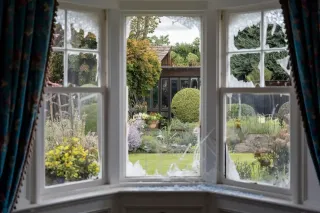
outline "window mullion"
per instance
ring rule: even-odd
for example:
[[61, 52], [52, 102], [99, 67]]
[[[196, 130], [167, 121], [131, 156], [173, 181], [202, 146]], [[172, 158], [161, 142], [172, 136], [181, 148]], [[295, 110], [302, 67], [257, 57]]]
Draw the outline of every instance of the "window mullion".
[[261, 38], [260, 44], [261, 48], [260, 57], [260, 68], [259, 66], [260, 72], [260, 87], [265, 87], [264, 70], [264, 52], [263, 52], [265, 41], [264, 43], [265, 38], [264, 33], [264, 13], [262, 10], [261, 14], [261, 18], [260, 33], [260, 40]]
[[65, 23], [64, 40], [64, 49], [65, 47], [64, 56], [64, 74], [63, 79], [64, 77], [64, 83], [63, 81], [64, 86], [67, 86], [68, 84], [68, 60], [67, 43], [67, 30], [68, 32], [67, 16], [68, 14], [66, 9], [65, 12]]

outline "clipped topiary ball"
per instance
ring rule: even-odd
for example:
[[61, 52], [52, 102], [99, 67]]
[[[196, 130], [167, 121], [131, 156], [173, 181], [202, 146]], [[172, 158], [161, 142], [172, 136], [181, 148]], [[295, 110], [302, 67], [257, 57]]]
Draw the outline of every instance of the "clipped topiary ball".
[[[230, 118], [238, 118], [239, 114], [239, 104], [231, 104], [231, 108], [230, 110], [230, 106], [228, 103], [227, 108], [227, 116]], [[250, 116], [254, 116], [256, 114], [254, 108], [247, 104], [241, 104], [241, 116], [246, 117]]]
[[185, 88], [176, 93], [172, 100], [171, 107], [172, 112], [176, 118], [183, 122], [195, 122], [199, 121], [200, 100], [200, 92], [198, 89], [190, 88]]

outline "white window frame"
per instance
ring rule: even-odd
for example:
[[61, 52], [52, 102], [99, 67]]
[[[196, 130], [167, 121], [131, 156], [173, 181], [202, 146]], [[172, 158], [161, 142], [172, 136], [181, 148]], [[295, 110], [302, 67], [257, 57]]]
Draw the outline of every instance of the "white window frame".
[[[28, 190], [32, 191], [26, 193], [30, 196], [27, 196], [31, 203], [40, 203], [41, 201], [48, 200], [61, 196], [65, 196], [69, 194], [74, 194], [75, 190], [87, 189], [90, 188], [108, 183], [108, 172], [107, 157], [108, 157], [106, 136], [107, 128], [105, 116], [106, 115], [107, 93], [107, 60], [105, 51], [106, 49], [106, 11], [101, 9], [90, 8], [67, 3], [60, 3], [58, 9], [64, 10], [65, 14], [64, 39], [64, 47], [52, 47], [53, 52], [60, 52], [64, 53], [64, 86], [68, 84], [66, 75], [68, 70], [68, 52], [87, 53], [91, 53], [98, 54], [97, 70], [99, 78], [97, 87], [45, 87], [44, 92], [45, 94], [54, 93], [90, 93], [98, 95], [98, 110], [99, 114], [97, 122], [98, 134], [99, 141], [98, 142], [101, 155], [100, 158], [100, 172], [99, 179], [95, 180], [87, 180], [67, 183], [50, 186], [45, 186], [45, 164], [44, 138], [45, 116], [44, 109], [45, 99], [40, 110], [38, 125], [34, 150], [33, 161], [35, 166], [31, 169], [31, 173], [28, 178], [32, 187]], [[84, 12], [91, 12], [97, 14], [99, 21], [99, 38], [97, 50], [85, 49], [68, 48], [67, 43], [67, 35], [69, 26], [67, 26], [67, 11]]]
[[[119, 153], [120, 151], [119, 160], [120, 164], [119, 178], [120, 183], [149, 182], [168, 183], [204, 182], [207, 180], [216, 180], [215, 173], [208, 175], [212, 168], [212, 164], [208, 165], [208, 159], [214, 159], [213, 162], [216, 160], [215, 156], [212, 152], [208, 150], [205, 144], [212, 143], [211, 147], [215, 147], [215, 142], [211, 141], [202, 143], [200, 154], [200, 175], [193, 177], [159, 177], [155, 176], [133, 177], [126, 177], [126, 165], [128, 153], [127, 149], [126, 130], [126, 122], [127, 108], [125, 110], [127, 93], [126, 89], [126, 17], [131, 16], [145, 15], [168, 16], [190, 16], [199, 17], [201, 21], [201, 31], [200, 35], [201, 39], [201, 67], [200, 71], [201, 87], [200, 91], [201, 93], [201, 108], [200, 112], [201, 128], [201, 141], [206, 137], [202, 137], [210, 132], [210, 137], [216, 138], [214, 135], [217, 131], [208, 131], [208, 129], [213, 130], [214, 122], [208, 122], [206, 118], [209, 113], [216, 114], [212, 112], [207, 112], [206, 108], [209, 106], [208, 99], [212, 99], [212, 90], [209, 92], [215, 85], [206, 80], [206, 76], [208, 75], [207, 70], [208, 65], [206, 60], [207, 48], [204, 44], [208, 43], [207, 34], [208, 32], [206, 27], [208, 16], [205, 10], [184, 11], [174, 10], [166, 12], [154, 10], [147, 10], [145, 11], [137, 10], [120, 11], [120, 26], [122, 26], [120, 30], [120, 63], [121, 76], [118, 76], [119, 82], [119, 97], [122, 97], [120, 101], [122, 107], [120, 109], [120, 118], [119, 122], [120, 128], [120, 138]], [[214, 119], [215, 115], [210, 117]]]
[[[221, 49], [221, 59], [220, 57], [221, 66], [220, 77], [221, 75], [220, 96], [220, 119], [221, 128], [219, 134], [220, 141], [219, 148], [220, 146], [219, 165], [220, 171], [219, 179], [219, 183], [246, 189], [270, 196], [279, 198], [292, 200], [296, 203], [301, 203], [300, 191], [301, 183], [301, 168], [297, 167], [301, 159], [300, 146], [297, 144], [301, 143], [300, 113], [297, 104], [294, 86], [286, 87], [270, 87], [248, 88], [243, 88], [227, 87], [227, 82], [229, 73], [228, 54], [231, 53], [260, 53], [260, 57], [261, 65], [264, 66], [263, 59], [264, 53], [263, 30], [263, 23], [260, 27], [260, 42], [261, 48], [257, 50], [235, 51], [227, 52], [228, 44], [228, 18], [230, 13], [238, 13], [261, 12], [262, 17], [261, 22], [264, 22], [264, 11], [280, 9], [279, 5], [269, 4], [257, 5], [252, 7], [248, 7], [236, 9], [232, 9], [222, 12], [221, 21], [222, 28], [220, 32], [222, 48]], [[268, 94], [272, 93], [277, 94], [290, 94], [290, 173], [290, 188], [288, 189], [276, 187], [268, 185], [237, 181], [230, 180], [225, 177], [225, 153], [226, 117], [226, 99], [225, 97], [227, 93], [245, 93]], [[267, 52], [283, 50], [287, 50], [287, 48], [269, 48]], [[260, 83], [263, 82], [262, 87], [264, 84], [264, 72], [260, 72]]]

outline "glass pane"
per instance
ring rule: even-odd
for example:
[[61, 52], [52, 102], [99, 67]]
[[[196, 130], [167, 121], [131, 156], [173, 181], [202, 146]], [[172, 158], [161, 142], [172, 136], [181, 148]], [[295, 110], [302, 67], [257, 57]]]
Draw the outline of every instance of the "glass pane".
[[284, 51], [269, 52], [265, 52], [265, 60], [264, 58], [265, 66], [265, 85], [268, 86], [291, 86], [291, 79], [290, 77], [291, 73], [289, 61], [289, 56], [288, 51], [284, 50]]
[[[191, 88], [190, 78], [198, 78], [201, 56], [200, 52], [201, 36], [201, 17], [163, 16], [132, 16], [126, 18], [126, 43], [126, 56], [127, 60], [126, 69], [129, 110], [150, 94], [147, 92], [152, 88], [152, 108], [145, 113], [129, 113], [126, 129], [127, 137], [127, 153], [126, 176], [131, 177], [152, 176], [164, 177], [177, 176], [200, 176], [200, 149], [199, 124], [200, 90]], [[177, 97], [179, 92], [182, 88], [190, 88], [181, 93], [180, 97], [177, 101], [179, 106], [173, 107], [173, 97]]]
[[159, 102], [159, 90], [158, 83], [155, 88], [153, 90], [153, 108], [154, 108], [158, 109], [159, 105], [158, 106]]
[[226, 133], [225, 137], [226, 141], [226, 177], [233, 180], [267, 184], [279, 187], [289, 188], [290, 184], [289, 175], [289, 164], [290, 136], [290, 98], [289, 94], [232, 94], [226, 94], [227, 101], [226, 110]]
[[228, 33], [228, 51], [232, 51], [248, 49], [260, 49], [260, 32], [261, 16], [261, 12], [255, 12], [253, 13], [240, 13], [230, 14], [229, 18]]
[[64, 76], [64, 53], [62, 52], [52, 52], [51, 55], [51, 66], [49, 66], [48, 75], [48, 80], [46, 83], [47, 86], [52, 87], [59, 87], [63, 86]]
[[98, 56], [97, 54], [89, 53], [81, 53], [73, 52], [68, 54], [68, 83], [69, 85], [85, 87], [94, 87], [98, 85], [98, 64], [97, 60]]
[[45, 114], [46, 118], [45, 123], [45, 185], [47, 186], [85, 180], [92, 180], [100, 178], [100, 162], [99, 158], [100, 154], [99, 147], [98, 120], [99, 116], [98, 103], [100, 95], [96, 94], [70, 93], [50, 93], [45, 95]]
[[196, 88], [197, 90], [198, 86], [198, 78], [191, 78], [191, 88]]
[[178, 80], [176, 79], [171, 79], [171, 101], [174, 96], [178, 91]]
[[161, 108], [163, 109], [167, 109], [169, 105], [169, 90], [168, 79], [162, 79], [161, 82], [161, 87], [162, 93], [161, 100], [162, 100], [161, 104]]
[[260, 85], [260, 53], [247, 53], [245, 54], [233, 54], [229, 55], [229, 67], [230, 73], [228, 86], [231, 87], [254, 87], [258, 85]]
[[146, 94], [145, 100], [147, 104], [147, 109], [150, 109], [151, 107], [151, 100], [152, 96], [150, 95], [154, 92], [151, 90], [147, 96]]
[[53, 47], [64, 47], [64, 40], [65, 22], [65, 10], [61, 10], [59, 9], [57, 13], [55, 25], [53, 39]]
[[180, 90], [184, 89], [185, 88], [189, 88], [190, 87], [189, 83], [189, 79], [181, 79], [180, 82]]
[[282, 48], [287, 46], [287, 38], [286, 40], [284, 21], [283, 17], [282, 10], [273, 10], [271, 11], [266, 11], [264, 15], [264, 32], [266, 40], [264, 41], [265, 47], [266, 48]]
[[78, 12], [72, 11], [68, 11], [67, 14], [68, 33], [67, 37], [68, 41], [68, 48], [94, 49], [98, 49], [99, 35], [99, 15], [96, 13]]

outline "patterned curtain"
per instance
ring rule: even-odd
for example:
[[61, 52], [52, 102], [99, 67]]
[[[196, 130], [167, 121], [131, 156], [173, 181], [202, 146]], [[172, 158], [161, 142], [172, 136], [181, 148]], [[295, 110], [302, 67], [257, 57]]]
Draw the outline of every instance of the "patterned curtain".
[[53, 33], [53, 23], [56, 10], [56, 4], [55, 0], [0, 0], [0, 212], [5, 213], [12, 211], [21, 184], [32, 146], [32, 139], [34, 134], [39, 106], [42, 95], [46, 69], [50, 51], [50, 43]]
[[297, 96], [303, 120], [309, 149], [314, 165], [319, 180], [320, 182], [320, 99], [320, 69], [319, 65], [320, 61], [319, 50], [320, 50], [319, 41], [320, 37], [319, 30], [320, 26], [319, 17], [319, 9], [318, 0], [280, 0], [282, 7], [285, 21], [292, 67], [292, 72], [295, 83]]

